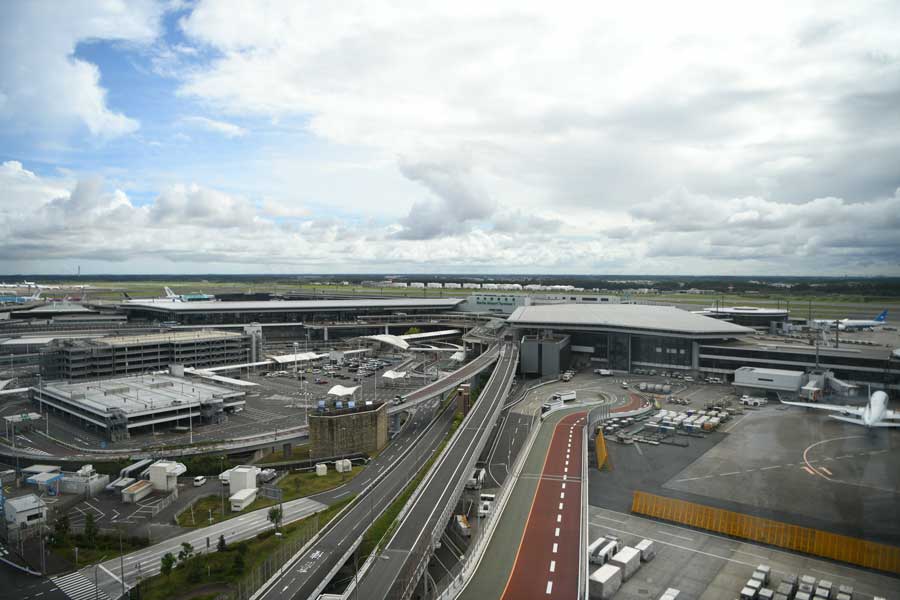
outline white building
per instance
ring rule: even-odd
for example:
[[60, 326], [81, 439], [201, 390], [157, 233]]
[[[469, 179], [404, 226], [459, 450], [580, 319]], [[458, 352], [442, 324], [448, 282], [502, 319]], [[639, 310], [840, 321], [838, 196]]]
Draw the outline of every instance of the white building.
[[425, 288], [425, 284], [421, 282], [410, 282], [409, 285], [410, 288]]
[[160, 460], [152, 464], [149, 468], [150, 481], [153, 485], [153, 489], [166, 492], [171, 491], [177, 488], [177, 477], [184, 474], [187, 470], [184, 464], [171, 461]]
[[481, 284], [477, 283], [463, 283], [462, 286], [463, 289], [481, 289]]
[[439, 282], [429, 282], [426, 287], [430, 289], [441, 289], [443, 286], [443, 284]]
[[444, 284], [444, 288], [447, 289], [461, 289], [461, 285], [462, 284], [458, 283], [449, 282]]
[[45, 503], [35, 494], [30, 494], [8, 499], [4, 502], [4, 515], [9, 539], [16, 540], [30, 530], [41, 525], [46, 522], [47, 508]]
[[257, 486], [257, 478], [260, 472], [259, 467], [242, 465], [232, 469], [229, 478], [229, 491], [233, 494], [242, 490], [249, 489], [255, 489]]

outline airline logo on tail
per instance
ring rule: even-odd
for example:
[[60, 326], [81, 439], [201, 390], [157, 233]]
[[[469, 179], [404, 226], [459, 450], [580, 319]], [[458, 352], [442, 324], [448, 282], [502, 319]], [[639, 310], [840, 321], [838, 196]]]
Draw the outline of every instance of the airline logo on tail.
[[877, 317], [875, 317], [874, 321], [879, 322], [884, 322], [887, 320], [888, 310], [886, 309], [880, 313]]

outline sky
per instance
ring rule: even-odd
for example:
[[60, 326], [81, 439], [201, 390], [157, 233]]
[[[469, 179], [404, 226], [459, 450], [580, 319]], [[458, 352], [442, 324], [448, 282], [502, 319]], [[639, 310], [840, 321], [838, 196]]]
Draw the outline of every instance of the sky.
[[0, 2], [0, 273], [150, 273], [559, 273], [707, 275], [900, 275], [900, 2], [626, 2], [379, 2], [73, 0]]

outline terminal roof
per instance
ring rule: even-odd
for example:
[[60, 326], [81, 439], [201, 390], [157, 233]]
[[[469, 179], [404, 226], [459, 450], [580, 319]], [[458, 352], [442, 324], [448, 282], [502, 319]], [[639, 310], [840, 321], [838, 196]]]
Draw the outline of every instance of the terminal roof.
[[390, 298], [384, 299], [307, 300], [232, 301], [206, 301], [159, 303], [144, 302], [132, 302], [122, 305], [123, 308], [145, 308], [174, 313], [207, 312], [270, 312], [303, 311], [379, 308], [439, 308], [452, 309], [465, 300], [461, 298]]
[[649, 333], [655, 332], [676, 333], [687, 335], [720, 335], [728, 337], [755, 333], [753, 329], [685, 311], [674, 307], [631, 304], [606, 304], [596, 305], [574, 304], [550, 304], [518, 307], [507, 320], [512, 325], [530, 327], [556, 327], [593, 328], [643, 330]]

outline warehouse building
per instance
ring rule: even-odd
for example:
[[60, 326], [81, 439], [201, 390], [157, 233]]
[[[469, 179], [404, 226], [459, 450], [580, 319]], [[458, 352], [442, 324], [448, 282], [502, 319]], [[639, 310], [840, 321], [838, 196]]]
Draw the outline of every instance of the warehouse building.
[[226, 331], [203, 330], [199, 331], [176, 331], [154, 334], [104, 337], [91, 339], [59, 339], [52, 342], [44, 352], [42, 364], [42, 374], [46, 379], [74, 381], [144, 373], [166, 369], [171, 364], [180, 364], [200, 368], [206, 368], [247, 362], [253, 354], [251, 346], [259, 340], [248, 333]]
[[128, 440], [134, 433], [154, 431], [159, 428], [176, 428], [187, 430], [196, 425], [222, 422], [226, 419], [225, 412], [243, 406], [245, 393], [224, 387], [166, 375], [122, 377], [117, 379], [79, 382], [46, 382], [30, 389], [33, 403], [78, 423], [83, 427], [101, 432], [111, 441]]
[[126, 311], [130, 319], [170, 322], [193, 325], [249, 323], [322, 323], [351, 321], [361, 316], [400, 314], [406, 315], [440, 313], [453, 310], [464, 300], [457, 298], [419, 298], [361, 299], [320, 300], [282, 300], [226, 302], [214, 301], [145, 303], [134, 301], [120, 305], [120, 309]]

